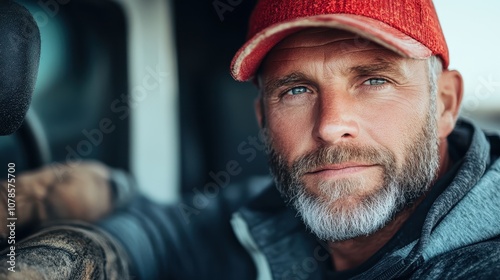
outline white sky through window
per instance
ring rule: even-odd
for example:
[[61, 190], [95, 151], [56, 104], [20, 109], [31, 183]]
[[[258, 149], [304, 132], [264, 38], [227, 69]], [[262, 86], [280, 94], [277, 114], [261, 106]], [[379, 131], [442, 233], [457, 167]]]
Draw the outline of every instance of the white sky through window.
[[465, 88], [465, 94], [462, 108], [463, 112], [471, 114], [478, 113], [482, 111], [500, 112], [500, 1], [496, 0], [466, 1], [436, 0], [434, 2], [450, 51], [450, 69], [460, 70], [464, 78]]

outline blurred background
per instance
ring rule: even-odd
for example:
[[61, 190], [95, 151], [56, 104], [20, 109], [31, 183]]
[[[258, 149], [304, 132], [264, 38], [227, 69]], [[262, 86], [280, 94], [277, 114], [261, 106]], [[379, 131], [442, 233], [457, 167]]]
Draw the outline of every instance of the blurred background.
[[[40, 28], [42, 37], [42, 53], [40, 70], [32, 108], [22, 130], [14, 135], [0, 138], [0, 165], [15, 162], [19, 172], [50, 163], [57, 169], [58, 164], [83, 159], [97, 159], [113, 167], [126, 170], [135, 175], [143, 192], [156, 201], [170, 201], [183, 192], [189, 192], [212, 181], [212, 175], [226, 170], [228, 163], [236, 163], [242, 168], [239, 174], [230, 178], [233, 183], [253, 176], [267, 174], [267, 165], [253, 111], [253, 101], [257, 93], [252, 84], [234, 82], [229, 73], [229, 65], [232, 57], [245, 40], [246, 22], [256, 0], [201, 0], [197, 1], [131, 0], [17, 0], [32, 12]], [[462, 115], [478, 120], [483, 127], [492, 130], [500, 130], [500, 55], [496, 49], [500, 42], [495, 28], [500, 25], [500, 20], [496, 14], [500, 7], [500, 2], [492, 0], [476, 2], [473, 6], [466, 2], [440, 0], [435, 3], [450, 50], [451, 68], [460, 70], [464, 76], [466, 97], [462, 109]]]
[[473, 3], [465, 1], [457, 1], [435, 0], [434, 2], [450, 52], [450, 69], [455, 69], [460, 71], [464, 78], [465, 92], [461, 113], [463, 115], [477, 120], [487, 130], [500, 130], [500, 53], [497, 47], [500, 43], [500, 37], [495, 30], [500, 23], [498, 12], [500, 8], [500, 2], [492, 0], [477, 1]]

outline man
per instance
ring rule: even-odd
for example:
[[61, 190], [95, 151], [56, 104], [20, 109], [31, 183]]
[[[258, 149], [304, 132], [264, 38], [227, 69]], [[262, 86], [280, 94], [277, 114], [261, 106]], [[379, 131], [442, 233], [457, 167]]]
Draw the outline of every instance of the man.
[[[233, 76], [240, 81], [254, 81], [259, 91], [255, 107], [257, 117], [266, 138], [274, 184], [266, 184], [261, 181], [229, 187], [201, 213], [186, 212], [183, 201], [192, 201], [191, 196], [171, 207], [158, 206], [140, 197], [98, 224], [127, 251], [131, 276], [143, 279], [392, 279], [396, 278], [429, 279], [495, 279], [500, 271], [500, 185], [500, 137], [486, 135], [470, 122], [457, 119], [462, 95], [462, 79], [459, 72], [448, 70], [449, 58], [447, 47], [432, 2], [428, 0], [398, 2], [377, 0], [351, 1], [260, 0], [250, 20], [249, 40], [236, 55], [231, 66]], [[116, 193], [123, 186], [113, 179]]]

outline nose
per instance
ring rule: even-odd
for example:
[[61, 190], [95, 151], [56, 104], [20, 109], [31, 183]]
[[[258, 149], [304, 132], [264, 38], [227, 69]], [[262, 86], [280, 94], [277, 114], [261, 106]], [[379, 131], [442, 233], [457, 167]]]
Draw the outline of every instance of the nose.
[[326, 144], [337, 144], [343, 141], [348, 141], [356, 138], [359, 134], [359, 124], [357, 121], [356, 110], [356, 102], [354, 97], [348, 95], [348, 93], [340, 94], [324, 93], [326, 94], [321, 94], [316, 105], [317, 107], [315, 118], [316, 118], [315, 123], [314, 135], [317, 140]]

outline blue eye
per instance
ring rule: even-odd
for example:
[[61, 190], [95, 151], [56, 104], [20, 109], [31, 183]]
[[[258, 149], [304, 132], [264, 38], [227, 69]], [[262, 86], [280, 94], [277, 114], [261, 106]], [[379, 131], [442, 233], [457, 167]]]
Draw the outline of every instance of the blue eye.
[[381, 78], [372, 78], [367, 80], [363, 83], [364, 85], [377, 86], [383, 85], [388, 82], [386, 81], [388, 80]]
[[295, 87], [287, 91], [286, 94], [294, 95], [298, 95], [300, 94], [309, 92], [309, 91], [306, 87], [300, 86], [299, 87]]

